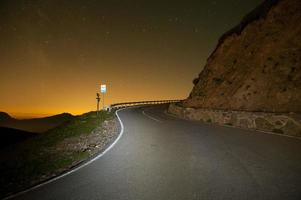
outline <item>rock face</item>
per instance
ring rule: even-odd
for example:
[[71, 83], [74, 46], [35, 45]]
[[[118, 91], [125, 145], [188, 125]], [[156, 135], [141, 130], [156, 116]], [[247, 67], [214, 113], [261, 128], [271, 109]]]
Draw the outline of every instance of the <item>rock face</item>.
[[277, 133], [293, 136], [301, 137], [301, 0], [267, 0], [244, 18], [240, 24], [229, 31], [222, 36], [215, 50], [208, 59], [206, 65], [197, 78], [193, 80], [194, 87], [189, 97], [181, 103], [170, 105], [168, 111], [172, 114], [185, 119], [217, 124]]
[[190, 95], [183, 103], [183, 107], [244, 111], [278, 112], [285, 113], [293, 112], [297, 113], [301, 113], [301, 0], [275, 0], [271, 1], [266, 1], [243, 19], [242, 23], [222, 36], [215, 50], [208, 59], [204, 69], [194, 81], [195, 85]]

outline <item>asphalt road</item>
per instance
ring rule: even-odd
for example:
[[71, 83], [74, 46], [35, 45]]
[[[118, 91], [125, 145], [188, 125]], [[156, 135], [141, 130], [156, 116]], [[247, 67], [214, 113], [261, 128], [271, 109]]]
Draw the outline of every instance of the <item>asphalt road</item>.
[[123, 135], [113, 148], [100, 158], [88, 165], [64, 177], [15, 198], [15, 199], [60, 200], [87, 200], [91, 199], [104, 200], [142, 200], [146, 199], [153, 200], [167, 200], [220, 199], [225, 200], [229, 199], [272, 200], [280, 199], [284, 200], [301, 199], [301, 140], [251, 131], [181, 120], [164, 114], [165, 105], [143, 107], [126, 109], [118, 113], [124, 125], [124, 131]]

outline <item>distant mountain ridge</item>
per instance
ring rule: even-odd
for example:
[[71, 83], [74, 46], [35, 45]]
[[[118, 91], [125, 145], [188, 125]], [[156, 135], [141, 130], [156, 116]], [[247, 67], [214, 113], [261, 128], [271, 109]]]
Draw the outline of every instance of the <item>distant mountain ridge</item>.
[[29, 119], [21, 119], [21, 120], [13, 118], [8, 114], [4, 112], [0, 112], [0, 126], [10, 128], [17, 129], [30, 132], [37, 133], [41, 133], [53, 128], [66, 122], [74, 118], [73, 114], [68, 113], [64, 113], [46, 117]]
[[8, 114], [9, 113], [4, 112], [0, 112], [0, 121], [11, 119], [13, 118]]

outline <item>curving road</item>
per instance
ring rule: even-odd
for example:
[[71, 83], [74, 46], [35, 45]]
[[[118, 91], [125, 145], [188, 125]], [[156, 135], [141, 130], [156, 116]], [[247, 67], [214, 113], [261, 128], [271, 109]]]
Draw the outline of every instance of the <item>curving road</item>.
[[251, 131], [181, 120], [164, 114], [167, 105], [158, 105], [126, 109], [118, 112], [124, 126], [124, 131], [123, 135], [113, 148], [100, 158], [88, 165], [64, 177], [14, 198], [16, 199], [57, 200], [86, 200], [90, 199], [105, 200], [166, 200], [221, 199], [225, 200], [230, 199], [270, 200], [283, 199], [287, 200], [294, 199], [301, 199], [301, 140]]

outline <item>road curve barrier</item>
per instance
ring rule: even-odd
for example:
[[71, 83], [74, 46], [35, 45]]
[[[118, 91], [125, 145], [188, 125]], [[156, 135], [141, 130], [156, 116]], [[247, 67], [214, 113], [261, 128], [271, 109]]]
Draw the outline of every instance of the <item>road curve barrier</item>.
[[109, 111], [113, 109], [115, 110], [118, 109], [128, 107], [144, 105], [155, 105], [159, 104], [176, 103], [183, 101], [181, 100], [156, 100], [154, 101], [144, 101], [132, 102], [128, 102], [112, 104], [109, 106], [105, 108], [108, 112]]

